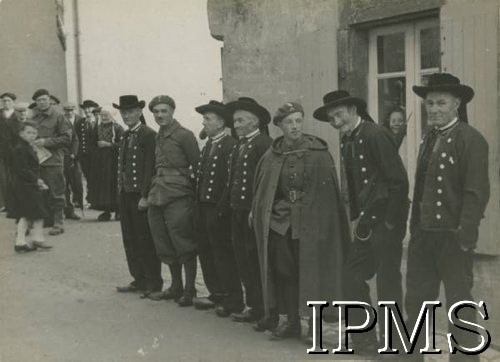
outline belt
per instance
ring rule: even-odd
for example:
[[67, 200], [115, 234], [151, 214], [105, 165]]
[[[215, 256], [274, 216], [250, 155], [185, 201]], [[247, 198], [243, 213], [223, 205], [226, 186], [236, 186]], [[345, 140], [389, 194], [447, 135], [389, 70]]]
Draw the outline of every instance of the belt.
[[288, 193], [288, 199], [291, 203], [295, 203], [297, 201], [302, 199], [302, 197], [306, 194], [302, 191], [296, 190], [289, 190]]
[[172, 168], [158, 167], [157, 170], [157, 175], [160, 176], [183, 176], [187, 177], [188, 174], [189, 176], [189, 170], [187, 169], [182, 169], [186, 171], [183, 174], [180, 169]]

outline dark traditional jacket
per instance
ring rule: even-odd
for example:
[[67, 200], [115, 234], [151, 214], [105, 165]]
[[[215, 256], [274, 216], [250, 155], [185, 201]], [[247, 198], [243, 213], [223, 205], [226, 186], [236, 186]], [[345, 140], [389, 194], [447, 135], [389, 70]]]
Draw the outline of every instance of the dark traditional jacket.
[[229, 170], [229, 175], [226, 187], [225, 196], [230, 205], [233, 210], [241, 210], [250, 211], [253, 197], [252, 193], [255, 170], [260, 159], [272, 143], [272, 138], [260, 132], [259, 134], [252, 138], [243, 149], [241, 155], [238, 143], [231, 154], [228, 162]]
[[488, 144], [482, 135], [474, 128], [463, 122], [458, 122], [448, 129], [437, 133], [437, 139], [429, 157], [425, 179], [419, 182], [424, 165], [422, 161], [422, 155], [428, 144], [431, 137], [432, 131], [426, 134], [421, 143], [417, 165], [416, 179], [414, 195], [421, 200], [415, 200], [412, 206], [411, 231], [415, 231], [417, 227], [427, 230], [445, 230], [459, 232], [460, 241], [464, 247], [473, 248], [477, 245], [478, 227], [483, 216], [490, 194], [490, 189], [488, 173]]
[[147, 197], [151, 184], [151, 180], [154, 173], [155, 157], [155, 142], [156, 132], [147, 126], [142, 124], [138, 128], [132, 131], [130, 129], [125, 131], [120, 142], [118, 164], [118, 192], [132, 192], [141, 193], [141, 197]]
[[200, 160], [197, 167], [196, 184], [196, 193], [198, 202], [219, 204], [223, 195], [224, 189], [226, 185], [228, 176], [228, 164], [229, 158], [233, 150], [237, 143], [233, 137], [225, 134], [218, 142], [214, 143], [209, 139], [200, 153]]
[[155, 166], [155, 172], [148, 198], [148, 202], [152, 205], [161, 206], [166, 205], [173, 201], [183, 197], [190, 197], [194, 198], [194, 175], [199, 159], [199, 148], [195, 137], [193, 133], [180, 125], [175, 119], [172, 124], [166, 127], [162, 125], [156, 137]]
[[[340, 194], [335, 164], [325, 141], [312, 135], [304, 135], [307, 139], [307, 145], [301, 149], [301, 154], [296, 161], [303, 163], [301, 179], [303, 179], [300, 197], [293, 200], [299, 216], [299, 229], [298, 234], [299, 244], [299, 307], [304, 314], [309, 314], [307, 300], [335, 300], [342, 297], [342, 263], [346, 254], [350, 239], [348, 220]], [[275, 200], [281, 198], [277, 193], [283, 166], [285, 167], [287, 156], [282, 147], [283, 137], [279, 137], [274, 141], [272, 146], [263, 156], [256, 169], [253, 204], [252, 208], [253, 222], [257, 243], [266, 312], [276, 303], [275, 286], [270, 276], [268, 248], [271, 216]]]
[[18, 139], [19, 127], [20, 123], [15, 113], [12, 114], [9, 118], [5, 118], [0, 110], [0, 161], [3, 161], [7, 167], [10, 167], [12, 160], [12, 154], [13, 150], [16, 145]]
[[390, 133], [387, 129], [372, 122], [363, 120], [359, 126], [349, 135], [343, 135], [341, 142], [341, 151], [345, 169], [349, 197], [350, 213], [351, 221], [360, 217], [359, 225], [373, 225], [379, 222], [384, 221], [392, 225], [403, 224], [407, 221], [409, 205], [408, 198], [408, 191], [409, 187], [407, 174], [394, 141]]
[[91, 123], [88, 119], [75, 115], [75, 119], [74, 126], [75, 133], [78, 139], [78, 156], [90, 155], [94, 151], [97, 146], [97, 127]]
[[38, 125], [38, 138], [46, 139], [44, 147], [48, 149], [52, 153], [52, 157], [43, 162], [42, 166], [63, 166], [64, 156], [64, 148], [70, 147], [72, 132], [71, 124], [64, 118], [63, 114], [51, 107], [46, 111], [38, 111], [32, 120]]

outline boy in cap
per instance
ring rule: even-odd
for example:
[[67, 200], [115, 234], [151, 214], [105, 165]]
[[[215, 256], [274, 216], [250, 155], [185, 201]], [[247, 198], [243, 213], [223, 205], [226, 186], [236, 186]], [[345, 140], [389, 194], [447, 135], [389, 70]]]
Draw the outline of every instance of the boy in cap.
[[50, 198], [50, 210], [54, 220], [54, 225], [49, 232], [50, 235], [58, 235], [64, 232], [63, 212], [65, 205], [65, 182], [63, 165], [64, 163], [64, 148], [69, 147], [71, 143], [72, 131], [70, 123], [65, 120], [63, 115], [56, 110], [50, 103], [50, 93], [45, 89], [39, 89], [34, 94], [32, 98], [37, 104], [37, 112], [32, 121], [38, 125], [38, 137], [33, 144], [38, 147], [43, 147], [50, 151], [52, 155], [40, 165], [40, 170], [41, 178], [49, 188]]
[[[155, 163], [155, 175], [147, 200], [149, 224], [152, 232], [158, 256], [162, 262], [168, 265], [171, 273], [172, 285], [164, 292], [151, 295], [151, 299], [174, 299], [182, 307], [191, 306], [196, 295], [195, 283], [197, 264], [196, 256], [197, 248], [193, 222], [194, 202], [194, 194], [193, 173], [199, 161], [199, 150], [194, 134], [182, 126], [173, 116], [175, 109], [175, 101], [167, 95], [161, 95], [152, 99], [149, 105], [149, 110], [153, 113], [155, 120], [160, 127], [156, 140]], [[184, 286], [182, 280], [182, 267], [186, 276]]]
[[237, 143], [235, 139], [226, 133], [225, 128], [231, 126], [231, 117], [223, 103], [213, 100], [194, 109], [203, 116], [203, 131], [209, 139], [201, 151], [196, 176], [197, 227], [199, 233], [198, 242], [198, 252], [204, 280], [210, 295], [206, 298], [198, 298], [195, 302], [195, 307], [199, 309], [206, 309], [221, 305], [233, 312], [240, 312], [244, 309], [243, 294], [231, 240], [231, 225], [226, 221], [230, 219], [230, 211], [223, 199], [223, 192], [228, 178], [228, 161], [230, 155]]

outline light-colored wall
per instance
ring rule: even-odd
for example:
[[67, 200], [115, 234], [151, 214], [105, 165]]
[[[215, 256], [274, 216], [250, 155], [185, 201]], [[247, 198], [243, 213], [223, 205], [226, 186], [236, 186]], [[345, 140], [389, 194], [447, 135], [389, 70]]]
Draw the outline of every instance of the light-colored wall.
[[[120, 95], [127, 94], [136, 94], [147, 102], [158, 94], [167, 94], [173, 97], [177, 104], [176, 117], [179, 121], [197, 134], [201, 129], [201, 117], [194, 111], [194, 107], [207, 102], [211, 99], [221, 100], [222, 96], [220, 54], [220, 45], [211, 38], [208, 29], [205, 0], [150, 0], [146, 1], [128, 0], [79, 0], [79, 10], [82, 81], [82, 97], [93, 99], [102, 104], [117, 103]], [[152, 115], [146, 108], [144, 113], [149, 125], [156, 127]]]
[[3, 59], [0, 68], [0, 92], [11, 91], [18, 95], [18, 101], [30, 101], [34, 91], [39, 88], [46, 88], [62, 100], [66, 100], [66, 72], [64, 51], [57, 36], [56, 17], [56, 4], [54, 0], [2, 0], [0, 4], [0, 48]]

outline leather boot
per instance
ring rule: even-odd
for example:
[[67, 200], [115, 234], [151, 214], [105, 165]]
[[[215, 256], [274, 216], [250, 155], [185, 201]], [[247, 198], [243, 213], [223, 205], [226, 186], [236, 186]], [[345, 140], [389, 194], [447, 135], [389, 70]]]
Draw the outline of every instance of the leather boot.
[[196, 258], [193, 258], [183, 264], [184, 268], [185, 278], [185, 282], [184, 291], [183, 295], [178, 301], [179, 306], [183, 307], [192, 306], [193, 304], [193, 299], [196, 295], [195, 282], [196, 278], [197, 266]]
[[300, 319], [298, 315], [296, 316], [288, 316], [287, 321], [283, 323], [279, 326], [273, 331], [273, 339], [301, 338], [301, 328]]

